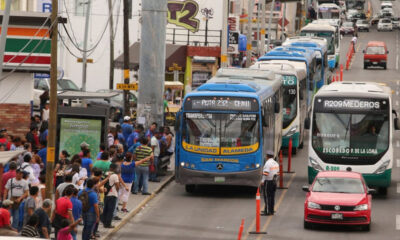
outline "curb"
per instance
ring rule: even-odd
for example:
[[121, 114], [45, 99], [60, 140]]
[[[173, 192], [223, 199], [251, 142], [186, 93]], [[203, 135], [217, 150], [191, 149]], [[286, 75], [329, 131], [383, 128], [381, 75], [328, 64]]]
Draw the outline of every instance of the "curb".
[[123, 218], [116, 226], [115, 224], [115, 228], [109, 230], [105, 235], [105, 236], [100, 238], [100, 240], [110, 240], [112, 235], [119, 231], [129, 220], [139, 213], [146, 204], [151, 200], [165, 187], [175, 178], [174, 174], [171, 176], [165, 181], [149, 196], [142, 201], [136, 208], [131, 211], [125, 216]]

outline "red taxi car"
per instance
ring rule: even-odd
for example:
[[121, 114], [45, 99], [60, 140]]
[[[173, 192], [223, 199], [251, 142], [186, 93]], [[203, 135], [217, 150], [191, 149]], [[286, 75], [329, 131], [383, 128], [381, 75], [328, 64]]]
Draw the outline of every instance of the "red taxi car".
[[314, 224], [355, 225], [360, 225], [364, 230], [369, 231], [371, 219], [371, 194], [376, 191], [367, 187], [361, 174], [355, 172], [333, 171], [324, 171], [318, 173], [311, 186], [303, 186], [303, 190], [307, 192], [304, 207], [304, 229], [312, 228]]

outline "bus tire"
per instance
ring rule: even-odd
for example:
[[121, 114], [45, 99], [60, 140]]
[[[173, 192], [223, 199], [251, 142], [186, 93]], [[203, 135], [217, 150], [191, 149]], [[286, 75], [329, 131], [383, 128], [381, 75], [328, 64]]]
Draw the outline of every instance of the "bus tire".
[[293, 147], [292, 150], [292, 154], [296, 155], [297, 153], [297, 149], [299, 148]]
[[378, 189], [378, 194], [381, 195], [386, 196], [387, 194], [387, 187], [381, 187], [379, 188]]
[[187, 184], [186, 186], [185, 184], [185, 189], [187, 193], [194, 193], [196, 189], [196, 185], [192, 184]]

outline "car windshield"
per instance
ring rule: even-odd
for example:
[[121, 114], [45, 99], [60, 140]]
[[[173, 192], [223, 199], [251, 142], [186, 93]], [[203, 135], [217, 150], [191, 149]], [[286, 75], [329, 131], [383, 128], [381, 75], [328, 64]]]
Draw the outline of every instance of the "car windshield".
[[387, 19], [383, 19], [382, 18], [381, 23], [391, 23], [391, 20]]
[[313, 192], [319, 192], [340, 193], [361, 194], [365, 193], [365, 190], [363, 184], [361, 180], [356, 178], [352, 178], [324, 177], [318, 177], [316, 179], [312, 189]]
[[62, 79], [58, 80], [58, 83], [62, 90], [67, 90], [78, 91], [80, 90], [76, 84], [72, 81], [67, 79]]
[[368, 22], [364, 20], [357, 20], [357, 24], [368, 24]]
[[209, 147], [235, 147], [250, 146], [258, 143], [259, 139], [259, 119], [258, 114], [247, 114], [237, 113], [233, 114], [229, 113], [197, 113], [185, 113], [185, 120], [183, 132], [183, 141], [189, 144], [198, 146]]
[[385, 54], [385, 50], [384, 47], [380, 46], [369, 46], [371, 47], [367, 47], [366, 52], [366, 54], [380, 55]]
[[351, 22], [344, 22], [343, 25], [343, 27], [353, 27], [353, 23]]

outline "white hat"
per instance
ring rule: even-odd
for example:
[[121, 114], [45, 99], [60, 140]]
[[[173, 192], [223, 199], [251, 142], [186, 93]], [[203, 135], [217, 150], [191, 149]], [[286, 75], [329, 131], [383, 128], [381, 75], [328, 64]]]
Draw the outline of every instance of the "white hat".
[[124, 121], [129, 121], [130, 119], [130, 117], [129, 116], [125, 116], [124, 119]]
[[265, 153], [270, 156], [274, 156], [274, 152], [271, 150], [269, 150]]

